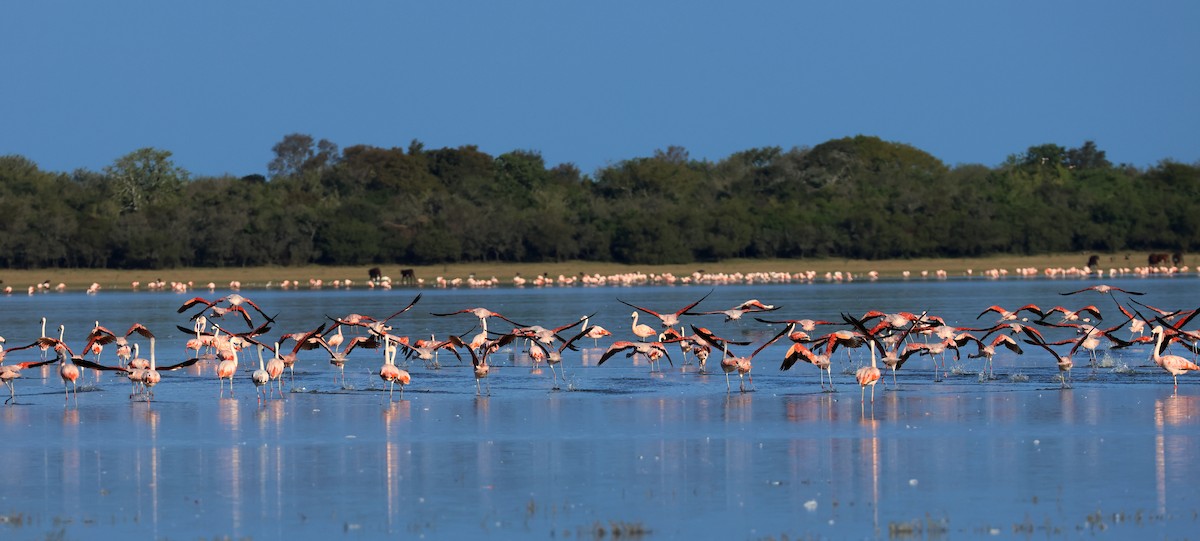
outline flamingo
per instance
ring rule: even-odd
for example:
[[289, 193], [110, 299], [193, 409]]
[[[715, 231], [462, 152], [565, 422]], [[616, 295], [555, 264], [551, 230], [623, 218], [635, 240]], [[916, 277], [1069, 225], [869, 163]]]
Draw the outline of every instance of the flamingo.
[[[204, 305], [204, 308], [191, 318], [195, 319], [202, 316], [204, 310], [212, 309], [216, 317], [222, 317], [231, 312], [240, 313], [248, 326], [253, 327], [252, 319], [243, 304], [250, 306], [266, 319], [268, 323], [274, 322], [274, 318], [263, 312], [259, 306], [249, 299], [236, 293], [210, 301], [200, 297], [195, 297], [185, 302], [178, 308], [177, 313], [182, 313], [197, 305]], [[230, 306], [226, 308], [214, 306], [222, 302], [227, 302]]]
[[283, 398], [281, 375], [286, 365], [284, 359], [278, 355], [278, 341], [274, 350], [272, 350], [272, 358], [266, 362], [265, 368], [270, 379], [276, 382], [276, 388], [279, 394], [280, 398]]
[[989, 312], [995, 312], [999, 314], [1001, 322], [1011, 321], [1015, 321], [1019, 319], [1019, 313], [1023, 311], [1027, 311], [1038, 316], [1039, 319], [1044, 319], [1045, 313], [1037, 306], [1033, 304], [1027, 304], [1015, 310], [1010, 311], [997, 305], [990, 306], [978, 315], [976, 319], [980, 318], [985, 314]]
[[612, 333], [603, 327], [596, 325], [589, 325], [589, 321], [590, 317], [585, 317], [582, 329], [586, 331], [585, 336], [594, 339], [594, 346], [598, 346], [598, 339], [601, 338], [612, 335]]
[[[14, 380], [20, 377], [21, 370], [45, 365], [53, 362], [57, 362], [57, 359], [48, 359], [50, 360], [31, 361], [8, 365], [0, 364], [0, 382], [3, 382], [10, 389], [10, 398], [5, 401], [5, 404], [15, 403], [15, 393]], [[24, 346], [19, 348], [13, 348], [13, 350], [22, 349], [29, 346]]]
[[[835, 391], [832, 380], [831, 367], [831, 363], [827, 354], [818, 354], [800, 341], [794, 341], [792, 346], [787, 351], [780, 367], [781, 371], [789, 370], [794, 364], [800, 360], [804, 360], [816, 366], [820, 371], [820, 384], [823, 392], [825, 390], [824, 381], [825, 375], [828, 374], [830, 383], [829, 391]], [[822, 342], [818, 341], [814, 344], [819, 344]]]
[[1004, 346], [1018, 355], [1023, 354], [1023, 352], [1016, 340], [1009, 335], [1002, 334], [997, 336], [990, 342], [985, 344], [982, 340], [975, 338], [979, 350], [974, 354], [968, 354], [968, 358], [985, 358], [986, 362], [986, 369], [988, 377], [992, 377], [993, 360], [997, 346]]
[[[737, 371], [741, 380], [740, 390], [744, 391], [745, 378], [751, 371], [753, 357], [787, 333], [787, 329], [765, 342], [753, 351], [749, 356], [739, 357], [730, 354], [728, 347], [731, 341], [716, 336], [706, 329], [692, 325], [692, 330], [699, 338], [713, 347], [722, 349], [723, 355], [721, 362], [721, 367], [726, 376], [727, 382], [727, 391], [731, 390], [728, 374]], [[753, 384], [751, 376], [750, 381]]]
[[452, 312], [444, 313], [429, 313], [434, 316], [441, 317], [451, 316], [462, 313], [470, 313], [476, 316], [480, 321], [482, 326], [486, 324], [486, 319], [492, 317], [497, 317], [514, 325], [520, 327], [521, 325], [498, 313], [482, 307], [477, 307], [473, 308], [468, 308]]
[[[263, 387], [267, 385], [270, 381], [270, 376], [265, 367], [265, 363], [263, 353], [264, 348], [261, 344], [257, 344], [257, 351], [259, 363], [259, 368], [253, 372], [251, 378], [256, 390], [256, 397], [260, 403], [264, 400], [263, 395]], [[269, 393], [269, 389], [265, 392]]]
[[[426, 366], [432, 368], [441, 368], [437, 360], [437, 353], [444, 349], [448, 350], [452, 353], [461, 361], [462, 359], [456, 348], [459, 347], [454, 340], [448, 340], [438, 341], [431, 335], [430, 341], [417, 341], [421, 343], [414, 345], [410, 345], [406, 340], [396, 340], [397, 344], [405, 350], [406, 359], [410, 358], [414, 355], [425, 362]], [[464, 347], [470, 348], [470, 345]], [[461, 343], [460, 339], [457, 343]]]
[[1042, 339], [1040, 334], [1031, 334], [1034, 339], [1025, 339], [1026, 343], [1039, 346], [1047, 351], [1055, 360], [1060, 373], [1060, 379], [1062, 384], [1062, 388], [1069, 388], [1068, 381], [1070, 375], [1070, 371], [1073, 367], [1073, 362], [1069, 356], [1061, 356], [1056, 352]]
[[[902, 313], [893, 317], [885, 317], [884, 321], [874, 329], [866, 329], [864, 319], [857, 319], [847, 314], [842, 314], [843, 319], [857, 329], [859, 333], [867, 338], [871, 344], [872, 367], [876, 366], [875, 362], [876, 358], [875, 347], [882, 353], [884, 364], [893, 372], [893, 384], [898, 387], [896, 372], [912, 354], [916, 353], [920, 349], [910, 347], [905, 341], [908, 335], [917, 328], [917, 323], [926, 320], [926, 314], [917, 315], [906, 313]], [[890, 348], [884, 344], [884, 338], [880, 334], [887, 329], [900, 329], [904, 329], [899, 335], [891, 335]], [[872, 373], [868, 367], [862, 367], [856, 373], [856, 377], [862, 385], [864, 379], [858, 376], [861, 375], [869, 380]], [[872, 401], [876, 379], [867, 384], [872, 385]], [[868, 312], [867, 317], [873, 317], [872, 312]], [[902, 352], [901, 344], [905, 344]]]
[[639, 312], [635, 311], [631, 313], [632, 321], [632, 331], [635, 336], [639, 337], [640, 340], [644, 342], [646, 338], [655, 336], [659, 333], [647, 325], [638, 323]]
[[1119, 291], [1129, 295], [1145, 295], [1142, 292], [1130, 291], [1104, 284], [1099, 284], [1073, 291], [1060, 293], [1060, 295], [1072, 295], [1087, 291], [1096, 291], [1102, 293], [1107, 293], [1111, 295], [1111, 291]]
[[[1102, 320], [1101, 314], [1098, 308], [1092, 304], [1076, 310], [1070, 310], [1061, 306], [1056, 306], [1045, 312], [1045, 315], [1038, 321], [1045, 321], [1051, 314], [1058, 313], [1062, 313], [1062, 318], [1059, 323], [1071, 322], [1081, 320], [1081, 313], [1091, 314], [1097, 320]], [[1082, 318], [1085, 322], [1090, 321], [1086, 318]]]
[[[64, 383], [65, 399], [69, 401], [71, 396], [71, 392], [74, 392], [75, 400], [77, 404], [77, 381], [80, 375], [80, 368], [71, 361], [71, 356], [66, 348], [65, 344], [60, 344], [54, 347], [58, 358], [56, 359], [60, 361], [59, 374]], [[72, 388], [68, 391], [66, 385], [69, 380]]]
[[379, 373], [380, 378], [389, 383], [389, 401], [391, 400], [394, 390], [395, 384], [399, 382], [401, 390], [401, 400], [403, 400], [404, 389], [411, 381], [411, 375], [405, 370], [401, 369], [394, 364], [394, 359], [384, 347], [384, 363], [381, 367]]
[[[377, 337], [373, 335], [371, 336], [357, 336], [350, 339], [344, 349], [340, 351], [336, 351], [330, 347], [328, 343], [321, 337], [316, 337], [316, 341], [317, 345], [324, 348], [330, 355], [329, 363], [339, 368], [342, 387], [345, 388], [345, 384], [344, 367], [349, 354], [357, 347], [363, 347], [373, 349], [380, 347], [381, 343]], [[337, 376], [335, 376], [335, 383], [337, 380]]]
[[875, 341], [871, 340], [868, 346], [871, 354], [871, 365], [862, 367], [857, 370], [855, 375], [856, 379], [860, 385], [860, 403], [865, 404], [865, 390], [868, 385], [872, 388], [872, 405], [874, 400], [874, 392], [875, 386], [881, 377], [881, 372], [876, 365]]
[[815, 331], [817, 325], [830, 325], [837, 324], [834, 322], [821, 320], [805, 319], [773, 320], [768, 320], [756, 317], [755, 320], [762, 323], [773, 324], [796, 324], [802, 331], [809, 332]]
[[[147, 401], [153, 398], [153, 389], [161, 380], [161, 372], [175, 371], [192, 365], [200, 360], [196, 358], [189, 358], [179, 363], [165, 366], [158, 366], [156, 362], [156, 338], [146, 329], [145, 333], [149, 335], [150, 357], [147, 365], [143, 367], [136, 366], [132, 363], [128, 366], [106, 366], [79, 358], [75, 358], [74, 362], [82, 366], [96, 370], [125, 372], [126, 376], [134, 383], [136, 389], [139, 384]], [[129, 397], [137, 396], [136, 392]]]
[[673, 313], [661, 314], [658, 312], [629, 303], [620, 299], [618, 301], [637, 310], [654, 316], [660, 319], [662, 327], [666, 328], [680, 325], [679, 318], [684, 315], [688, 315], [687, 312], [704, 300], [715, 290], [711, 290], [698, 300]]
[[689, 315], [714, 315], [721, 314], [725, 315], [725, 322], [736, 320], [740, 320], [743, 315], [747, 313], [767, 312], [777, 310], [781, 308], [780, 306], [764, 305], [755, 300], [746, 302], [755, 302], [762, 308], [747, 307], [746, 303], [730, 309], [699, 312], [695, 313], [689, 313]]
[[[480, 381], [485, 378], [490, 374], [490, 367], [486, 361], [489, 355], [516, 339], [516, 336], [512, 334], [506, 334], [486, 345], [481, 352], [477, 354], [474, 350], [468, 347], [466, 348], [472, 358], [473, 372], [476, 380], [477, 390], [477, 396], [483, 394], [482, 391]], [[454, 343], [455, 347], [465, 347], [465, 344], [460, 337], [451, 335], [450, 341]], [[487, 388], [487, 395], [490, 396], [490, 379]]]
[[617, 353], [623, 351], [630, 350], [625, 357], [631, 357], [635, 354], [641, 354], [647, 358], [651, 367], [652, 372], [656, 371], [655, 364], [657, 360], [664, 356], [668, 359], [669, 363], [674, 366], [663, 342], [642, 342], [616, 341], [606, 350], [597, 363], [597, 367], [601, 365]]
[[238, 363], [237, 350], [231, 347], [226, 350], [220, 350], [221, 359], [216, 368], [216, 373], [221, 384], [221, 393], [223, 396], [224, 386], [224, 380], [229, 378], [231, 395], [233, 394], [233, 378], [236, 372]]
[[1165, 333], [1164, 329], [1161, 325], [1157, 325], [1151, 329], [1151, 334], [1156, 340], [1154, 349], [1152, 351], [1152, 359], [1156, 365], [1162, 368], [1173, 376], [1174, 384], [1174, 389], [1177, 393], [1178, 383], [1178, 375], [1184, 374], [1190, 371], [1200, 370], [1200, 368], [1197, 364], [1177, 355], [1161, 355]]
[[[558, 376], [555, 372], [554, 367], [562, 363], [562, 351], [568, 348], [575, 349], [571, 346], [573, 342], [587, 335], [587, 329], [585, 328], [561, 344], [558, 348], [553, 348], [538, 341], [533, 341], [530, 350], [531, 355], [536, 351], [548, 365], [554, 375], [553, 389], [558, 389], [557, 381]], [[563, 382], [567, 382], [565, 366], [563, 364], [561, 369]]]
[[325, 325], [324, 323], [314, 329], [303, 333], [294, 333], [285, 335], [281, 337], [280, 342], [276, 343], [276, 351], [278, 356], [279, 346], [286, 339], [293, 339], [297, 342], [290, 353], [281, 356], [281, 360], [286, 368], [288, 368], [291, 384], [294, 385], [294, 366], [297, 360], [297, 355], [300, 350], [305, 350], [314, 349], [319, 346], [319, 339], [321, 334], [324, 330]]
[[387, 324], [390, 320], [410, 310], [421, 300], [423, 293], [416, 296], [408, 305], [396, 312], [382, 319], [377, 319], [356, 314], [352, 314], [344, 319], [328, 317], [339, 325], [352, 325], [366, 328], [369, 333], [378, 336], [384, 336], [391, 328]]

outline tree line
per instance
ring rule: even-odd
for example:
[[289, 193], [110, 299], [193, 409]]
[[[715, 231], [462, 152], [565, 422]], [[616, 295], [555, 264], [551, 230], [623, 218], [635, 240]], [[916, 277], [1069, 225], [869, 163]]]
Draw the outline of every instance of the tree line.
[[917, 148], [868, 136], [847, 137], [804, 148], [758, 148], [737, 152], [717, 162], [691, 159], [684, 148], [672, 147], [603, 167], [588, 176], [571, 163], [548, 167], [538, 152], [520, 149], [494, 157], [474, 147], [427, 149], [415, 139], [407, 148], [347, 147], [293, 133], [275, 145], [267, 175], [196, 177], [171, 162], [171, 152], [153, 148], [138, 149], [99, 171], [49, 172], [20, 155], [0, 156], [0, 264], [8, 268], [166, 268], [193, 266], [424, 264], [479, 261], [532, 262], [578, 260], [652, 264], [743, 258], [917, 258], [1067, 252], [1190, 251], [1200, 240], [1200, 166], [1167, 160], [1146, 169], [1110, 163], [1092, 141], [1074, 149], [1052, 144], [1031, 147], [994, 167], [972, 164], [949, 166]]

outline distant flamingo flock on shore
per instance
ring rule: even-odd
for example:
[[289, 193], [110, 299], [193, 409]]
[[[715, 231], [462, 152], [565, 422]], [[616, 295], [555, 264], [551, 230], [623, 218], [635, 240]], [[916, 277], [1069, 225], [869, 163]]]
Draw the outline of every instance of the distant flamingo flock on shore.
[[[507, 281], [494, 277], [478, 278], [473, 275], [448, 279], [440, 276], [428, 281], [411, 274], [411, 269], [405, 269], [410, 279], [402, 287], [463, 288], [487, 288], [507, 286], [521, 287], [620, 286], [691, 284], [716, 286], [720, 285], [793, 283], [873, 281], [882, 279], [878, 271], [856, 273], [839, 271], [757, 272], [716, 273], [697, 271], [687, 274], [631, 272], [605, 275], [596, 273], [553, 277], [546, 273], [529, 278], [516, 274]], [[1189, 266], [1146, 265], [1148, 266], [1102, 268], [1082, 267], [1026, 267], [1011, 269], [990, 268], [977, 272], [969, 268], [956, 277], [967, 278], [1001, 279], [1010, 277], [1089, 278], [1187, 275], [1193, 273]], [[350, 278], [329, 280], [310, 278], [306, 280], [285, 279], [252, 286], [267, 289], [277, 288], [285, 290], [364, 287], [390, 290], [399, 286], [389, 276], [373, 275], [370, 280], [358, 281]], [[168, 291], [178, 293], [186, 293], [200, 288], [213, 292], [219, 287], [215, 282], [197, 284], [193, 281], [168, 281], [159, 279], [149, 282], [130, 282], [129, 290]], [[952, 278], [946, 270], [901, 271], [896, 278], [904, 280], [919, 279], [946, 280]], [[69, 287], [61, 282], [54, 284], [47, 280], [25, 288], [27, 294], [68, 291]], [[84, 289], [87, 294], [97, 294], [104, 288], [100, 283], [92, 283]], [[235, 280], [223, 285], [234, 291], [242, 290], [241, 282]], [[0, 292], [10, 295], [17, 291], [11, 285], [1, 288]]]

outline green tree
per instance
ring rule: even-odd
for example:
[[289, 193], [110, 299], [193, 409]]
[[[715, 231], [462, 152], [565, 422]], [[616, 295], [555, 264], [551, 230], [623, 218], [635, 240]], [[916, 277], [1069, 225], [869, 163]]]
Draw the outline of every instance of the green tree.
[[268, 173], [271, 178], [298, 176], [303, 173], [311, 171], [319, 171], [334, 164], [338, 158], [338, 145], [324, 139], [314, 143], [314, 139], [310, 135], [294, 133], [286, 136], [271, 148], [276, 157], [268, 165]]
[[112, 165], [105, 168], [123, 212], [137, 212], [145, 205], [175, 196], [188, 179], [189, 173], [171, 161], [172, 152], [148, 147], [134, 151], [120, 158]]

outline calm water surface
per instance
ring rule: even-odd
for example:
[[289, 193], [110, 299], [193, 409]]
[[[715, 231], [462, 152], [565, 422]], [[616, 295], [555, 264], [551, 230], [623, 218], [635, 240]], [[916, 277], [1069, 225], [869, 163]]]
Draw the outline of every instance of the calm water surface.
[[[469, 366], [443, 354], [440, 371], [412, 363], [413, 384], [391, 399], [377, 376], [379, 352], [356, 350], [347, 366], [347, 387], [336, 385], [326, 355], [304, 351], [284, 399], [257, 401], [244, 363], [232, 394], [219, 394], [212, 360], [164, 376], [153, 403], [130, 399], [130, 386], [115, 375], [86, 372], [77, 404], [64, 405], [63, 387], [53, 366], [29, 370], [16, 382], [17, 404], [0, 407], [0, 536], [13, 539], [198, 538], [302, 539], [407, 537], [594, 538], [609, 536], [614, 525], [625, 535], [646, 538], [702, 537], [726, 539], [1004, 537], [1071, 539], [1103, 535], [1189, 538], [1200, 524], [1196, 481], [1200, 474], [1200, 379], [1187, 374], [1174, 394], [1170, 377], [1148, 361], [1148, 345], [1104, 353], [1096, 370], [1078, 353], [1073, 388], [1061, 389], [1051, 357], [1031, 346], [1021, 357], [1006, 350], [996, 356], [996, 378], [980, 381], [977, 361], [965, 360], [951, 376], [935, 383], [929, 358], [913, 358], [898, 374], [899, 386], [878, 386], [874, 405], [860, 403], [850, 364], [839, 352], [834, 366], [835, 392], [822, 392], [811, 365], [778, 371], [786, 343], [760, 352], [746, 393], [722, 374], [700, 374], [677, 355], [660, 373], [622, 355], [595, 367], [606, 342], [585, 341], [583, 352], [566, 352], [568, 387], [554, 391], [548, 369], [535, 370], [518, 346], [497, 353], [488, 396], [477, 396]], [[482, 305], [523, 323], [557, 327], [585, 315], [628, 340], [631, 310], [616, 299], [671, 312], [705, 295], [710, 287], [646, 287], [629, 288], [346, 291], [243, 291], [279, 320], [270, 336], [316, 327], [326, 315], [388, 315], [423, 293], [418, 307], [394, 321], [397, 333], [418, 336], [479, 332], [470, 314], [438, 319], [430, 314]], [[960, 325], [991, 323], [994, 315], [974, 319], [988, 305], [1098, 306], [1112, 325], [1121, 323], [1112, 298], [1092, 292], [1066, 297], [1057, 294], [1099, 282], [1006, 279], [718, 287], [698, 309], [717, 310], [754, 298], [784, 307], [769, 317], [838, 319], [841, 312], [924, 310]], [[191, 323], [175, 309], [194, 294], [104, 292], [94, 296], [72, 293], [0, 297], [0, 330], [9, 349], [38, 337], [41, 316], [75, 348], [97, 321], [115, 331], [141, 321], [157, 333], [160, 364], [182, 360], [187, 336], [173, 327]], [[1163, 308], [1200, 307], [1195, 278], [1114, 280], [1107, 283], [1146, 292], [1139, 300]], [[780, 328], [704, 315], [689, 321], [760, 343]], [[8, 363], [38, 358], [37, 349], [9, 354]]]

